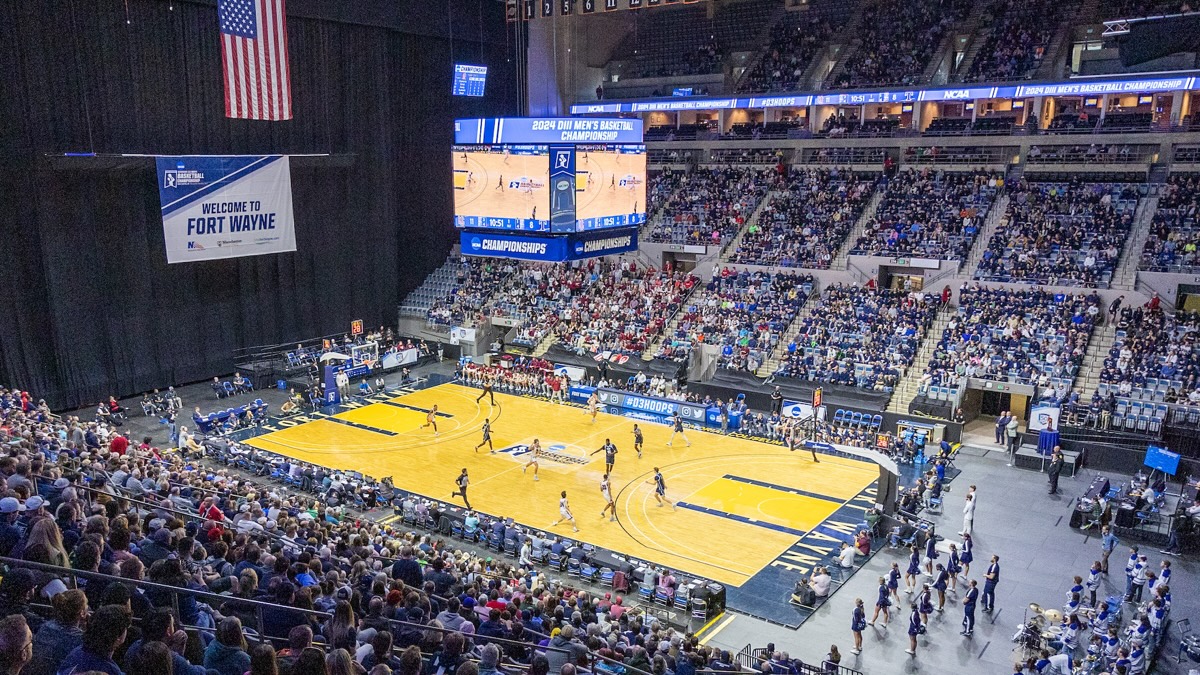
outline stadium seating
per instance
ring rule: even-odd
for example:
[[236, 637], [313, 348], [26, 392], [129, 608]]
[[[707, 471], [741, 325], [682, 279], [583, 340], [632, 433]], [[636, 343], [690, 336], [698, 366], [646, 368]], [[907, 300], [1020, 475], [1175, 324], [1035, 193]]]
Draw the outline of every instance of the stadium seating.
[[559, 343], [581, 355], [608, 352], [632, 357], [641, 355], [662, 332], [669, 321], [684, 304], [699, 280], [693, 275], [670, 271], [639, 267], [631, 263], [621, 269], [608, 264], [597, 268], [596, 278], [587, 293], [574, 299], [570, 307], [563, 309], [553, 330]]
[[949, 29], [964, 15], [969, 3], [956, 0], [941, 2], [933, 0], [875, 0], [864, 8], [860, 25], [857, 50], [849, 55], [841, 70], [828, 85], [834, 88], [856, 88], [860, 87], [916, 84]]
[[1003, 181], [1000, 176], [985, 172], [938, 172], [910, 169], [887, 180], [883, 198], [865, 233], [854, 245], [851, 253], [857, 255], [900, 255], [939, 259], [963, 259], [981, 226]]
[[1062, 20], [1069, 5], [1055, 0], [1012, 0], [992, 5], [992, 11], [996, 13], [990, 27], [990, 32], [975, 58], [965, 78], [967, 82], [991, 82], [1026, 79], [1031, 77], [1042, 61], [1050, 41]]
[[520, 265], [494, 294], [488, 304], [490, 315], [519, 320], [515, 337], [511, 339], [511, 343], [528, 348], [535, 347], [550, 333], [563, 310], [571, 305], [575, 297], [586, 292], [593, 278], [594, 265], [582, 264], [574, 267], [560, 264], [525, 263]]
[[648, 239], [653, 242], [663, 242], [697, 244], [720, 244], [733, 237], [750, 216], [766, 193], [775, 169], [758, 170], [738, 167], [697, 169], [688, 175], [687, 181], [662, 204], [651, 201], [651, 212], [660, 213], [650, 232]]
[[801, 88], [801, 77], [819, 51], [850, 16], [841, 3], [827, 2], [803, 12], [794, 11], [785, 13], [784, 17], [772, 28], [770, 40], [760, 59], [738, 85], [741, 92], [772, 92], [793, 91]]
[[693, 294], [682, 311], [674, 333], [666, 337], [654, 357], [679, 362], [685, 361], [696, 344], [721, 346], [720, 368], [756, 371], [776, 347], [783, 333], [791, 323], [813, 287], [812, 276], [787, 273], [771, 274], [724, 268], [704, 287]]
[[891, 391], [913, 361], [919, 341], [936, 313], [938, 302], [935, 296], [839, 285], [835, 285], [823, 291], [820, 303], [802, 321], [796, 337], [787, 347], [787, 355], [776, 374], [780, 376], [880, 391]]
[[931, 387], [957, 385], [964, 377], [1041, 386], [1043, 391], [1054, 390], [1055, 398], [1065, 398], [1082, 362], [1095, 321], [1103, 310], [1100, 297], [1095, 294], [1054, 294], [1040, 290], [1019, 290], [983, 287], [977, 284], [960, 289], [958, 309], [935, 348], [923, 377], [920, 393], [924, 393]]
[[1165, 271], [1195, 273], [1200, 269], [1200, 261], [1197, 257], [1197, 249], [1200, 244], [1200, 225], [1197, 221], [1197, 215], [1200, 210], [1200, 176], [1190, 175], [1172, 175], [1164, 188], [1160, 191], [1158, 204], [1150, 228], [1150, 233], [1143, 247], [1140, 269], [1150, 271]]
[[481, 311], [504, 281], [518, 268], [516, 262], [463, 256], [459, 261], [455, 280], [445, 292], [433, 302], [427, 313], [427, 322], [430, 326], [445, 329], [453, 325], [471, 326], [477, 324], [482, 318]]
[[733, 263], [828, 269], [837, 250], [859, 218], [872, 193], [874, 182], [868, 178], [836, 170], [808, 170], [792, 169], [785, 188], [774, 193], [756, 221], [748, 227], [729, 259]]
[[1104, 359], [1093, 404], [1106, 409], [1112, 417], [1111, 425], [1120, 428], [1145, 430], [1153, 419], [1160, 423], [1167, 418], [1168, 408], [1175, 405], [1200, 406], [1200, 355], [1197, 351], [1197, 338], [1200, 334], [1200, 317], [1197, 313], [1180, 311], [1170, 316], [1159, 309], [1126, 307], [1121, 311], [1113, 345]]
[[1104, 288], [1110, 284], [1123, 246], [1129, 234], [1138, 199], [1138, 191], [1133, 185], [1092, 183], [1077, 181], [1068, 183], [1022, 182], [1011, 189], [1007, 215], [1008, 223], [992, 236], [975, 273], [975, 279]]

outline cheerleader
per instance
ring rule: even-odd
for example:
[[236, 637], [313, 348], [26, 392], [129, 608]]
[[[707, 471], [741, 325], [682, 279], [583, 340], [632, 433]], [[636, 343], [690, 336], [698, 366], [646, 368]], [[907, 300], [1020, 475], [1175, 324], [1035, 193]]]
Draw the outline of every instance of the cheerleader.
[[1102, 573], [1102, 565], [1100, 561], [1095, 561], [1089, 571], [1089, 575], [1085, 585], [1089, 593], [1090, 606], [1096, 608], [1096, 599], [1097, 591], [1100, 585], [1100, 577]]
[[936, 566], [936, 572], [935, 579], [932, 586], [938, 592], [938, 603], [937, 612], [941, 614], [944, 610], [945, 599], [945, 595], [950, 575], [943, 565], [939, 563]]
[[962, 566], [961, 575], [965, 581], [969, 575], [969, 571], [970, 565], [973, 560], [973, 540], [971, 535], [968, 533], [962, 535], [962, 542], [960, 560]]
[[949, 545], [950, 550], [949, 559], [946, 569], [949, 576], [949, 588], [951, 592], [957, 592], [957, 580], [962, 568], [961, 561], [957, 545], [951, 542]]
[[910, 646], [905, 652], [911, 656], [915, 656], [917, 644], [917, 637], [923, 630], [923, 623], [917, 606], [913, 605], [912, 610], [910, 614], [908, 631]]
[[888, 576], [887, 584], [892, 596], [897, 604], [899, 604], [900, 600], [898, 593], [898, 585], [902, 575], [899, 569], [898, 563], [893, 562], [890, 569]]
[[924, 563], [927, 576], [933, 577], [933, 566], [939, 556], [936, 546], [935, 536], [931, 533], [928, 537], [926, 543]]
[[919, 550], [915, 544], [911, 546], [911, 551], [909, 565], [905, 575], [906, 593], [910, 595], [914, 592], [920, 572], [920, 555]]
[[925, 583], [923, 589], [918, 597], [918, 602], [917, 607], [923, 624], [928, 626], [929, 622], [929, 616], [934, 610], [932, 602], [932, 590], [929, 583]]
[[865, 617], [864, 602], [861, 598], [856, 598], [852, 618], [851, 628], [854, 639], [854, 648], [849, 651], [856, 655], [861, 654], [862, 648], [862, 636], [861, 632], [868, 625]]
[[878, 595], [874, 613], [872, 618], [868, 625], [873, 627], [882, 610], [884, 618], [883, 626], [886, 627], [890, 619], [889, 607], [891, 603], [889, 596], [889, 591], [884, 577], [879, 577]]

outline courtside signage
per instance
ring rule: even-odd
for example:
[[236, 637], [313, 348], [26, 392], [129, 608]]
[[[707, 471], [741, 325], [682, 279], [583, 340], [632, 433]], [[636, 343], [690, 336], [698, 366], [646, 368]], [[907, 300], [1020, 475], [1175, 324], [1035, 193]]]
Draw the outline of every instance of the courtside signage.
[[460, 244], [463, 255], [509, 258], [524, 260], [557, 262], [609, 255], [636, 250], [638, 245], [637, 231], [632, 229], [579, 235], [548, 237], [512, 236], [469, 231], [460, 232]]

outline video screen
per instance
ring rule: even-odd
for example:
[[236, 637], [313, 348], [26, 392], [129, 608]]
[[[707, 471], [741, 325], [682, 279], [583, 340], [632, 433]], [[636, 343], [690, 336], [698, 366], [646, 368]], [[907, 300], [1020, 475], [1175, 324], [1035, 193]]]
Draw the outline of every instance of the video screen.
[[487, 73], [487, 66], [460, 64], [454, 64], [454, 76], [452, 82], [452, 95], [457, 96], [480, 97], [484, 96]]
[[576, 146], [576, 189], [577, 193], [576, 230], [581, 231], [638, 225], [646, 221], [646, 189], [647, 159], [645, 145], [615, 145], [593, 146]]
[[459, 228], [482, 228], [534, 232], [550, 232], [548, 179], [549, 169], [548, 145], [474, 146], [453, 146], [454, 214], [455, 226]]

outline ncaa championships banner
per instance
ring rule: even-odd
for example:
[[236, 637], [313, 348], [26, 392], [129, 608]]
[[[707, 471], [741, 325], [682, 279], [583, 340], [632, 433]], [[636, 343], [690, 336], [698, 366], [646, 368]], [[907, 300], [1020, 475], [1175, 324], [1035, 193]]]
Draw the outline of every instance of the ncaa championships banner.
[[167, 257], [169, 263], [209, 260], [296, 251], [289, 160], [288, 156], [161, 156], [156, 158]]

